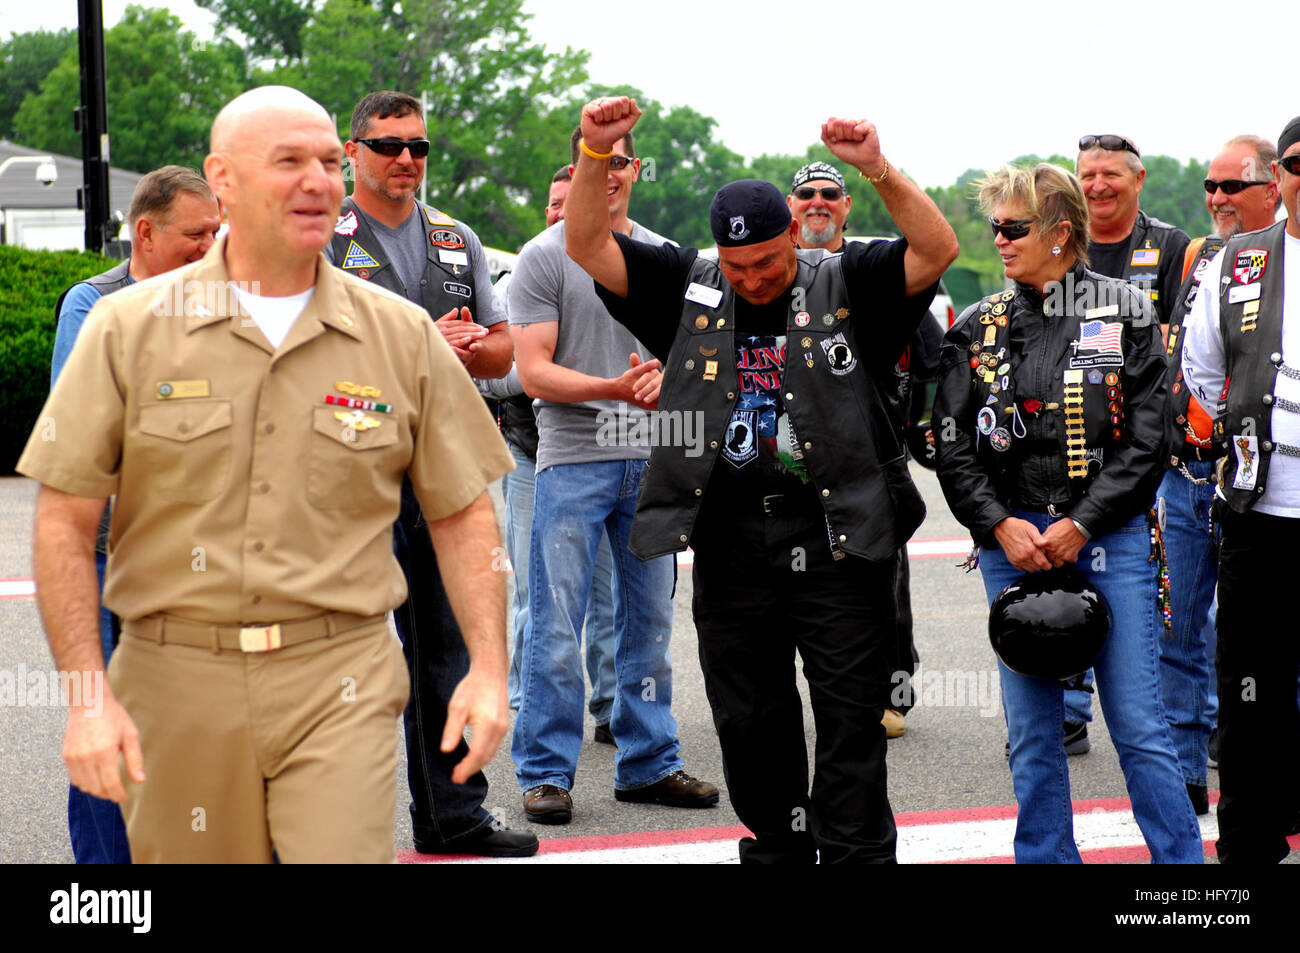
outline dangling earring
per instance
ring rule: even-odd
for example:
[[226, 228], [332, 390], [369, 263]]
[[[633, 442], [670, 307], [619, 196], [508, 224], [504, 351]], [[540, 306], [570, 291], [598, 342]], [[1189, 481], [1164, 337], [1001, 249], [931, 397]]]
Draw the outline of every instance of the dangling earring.
[[1061, 253], [1061, 249], [1059, 245], [1054, 245], [1051, 250], [1051, 254], [1058, 257]]

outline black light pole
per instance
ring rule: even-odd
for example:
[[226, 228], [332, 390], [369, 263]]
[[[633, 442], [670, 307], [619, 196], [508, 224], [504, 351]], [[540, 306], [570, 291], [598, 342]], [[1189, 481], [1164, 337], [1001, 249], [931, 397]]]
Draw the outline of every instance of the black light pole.
[[78, 0], [79, 20], [80, 80], [81, 106], [74, 111], [74, 127], [82, 134], [83, 186], [78, 191], [78, 207], [85, 212], [85, 246], [87, 250], [102, 252], [109, 227], [109, 174], [110, 154], [106, 103], [104, 35], [102, 0]]

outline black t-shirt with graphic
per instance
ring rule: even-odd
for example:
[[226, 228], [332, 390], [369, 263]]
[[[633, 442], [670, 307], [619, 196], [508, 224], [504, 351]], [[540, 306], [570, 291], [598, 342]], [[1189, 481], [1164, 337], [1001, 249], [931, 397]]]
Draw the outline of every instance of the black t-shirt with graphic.
[[[782, 397], [782, 384], [787, 354], [787, 328], [792, 302], [793, 285], [767, 305], [755, 305], [735, 295], [734, 338], [740, 391], [708, 488], [708, 498], [738, 501], [774, 493], [795, 492], [809, 480], [805, 466], [789, 452], [797, 444]], [[935, 288], [907, 299], [903, 263], [906, 241], [849, 243], [843, 253], [843, 272], [851, 310], [861, 317], [856, 328], [859, 349], [872, 373], [883, 373], [896, 362], [928, 309]], [[666, 361], [680, 321], [689, 271], [698, 252], [670, 245], [654, 246], [616, 234], [628, 271], [628, 296], [620, 299], [596, 283], [596, 291], [612, 316], [626, 326], [662, 363]]]

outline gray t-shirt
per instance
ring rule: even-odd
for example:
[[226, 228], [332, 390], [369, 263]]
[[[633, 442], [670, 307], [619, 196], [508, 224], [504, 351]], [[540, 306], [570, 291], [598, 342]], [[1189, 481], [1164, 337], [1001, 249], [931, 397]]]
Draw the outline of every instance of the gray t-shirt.
[[[559, 322], [554, 363], [600, 378], [616, 378], [629, 369], [629, 354], [636, 352], [644, 362], [653, 356], [631, 333], [613, 319], [596, 295], [593, 279], [566, 254], [564, 223], [560, 222], [533, 238], [521, 251], [508, 289], [509, 319], [513, 326], [548, 321]], [[587, 463], [649, 458], [651, 448], [645, 410], [621, 401], [601, 400], [562, 404], [539, 399], [534, 402], [539, 433], [536, 471], [560, 464]], [[633, 222], [632, 239], [661, 245], [668, 240]], [[677, 315], [665, 315], [666, 320], [676, 320]]]

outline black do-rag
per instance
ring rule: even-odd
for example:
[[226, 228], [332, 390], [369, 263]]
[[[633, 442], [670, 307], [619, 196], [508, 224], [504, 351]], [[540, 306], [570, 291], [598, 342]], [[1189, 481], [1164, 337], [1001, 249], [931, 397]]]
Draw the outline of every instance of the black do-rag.
[[1279, 156], [1283, 155], [1288, 148], [1300, 140], [1300, 115], [1290, 121], [1284, 128], [1279, 138], [1277, 145], [1277, 151]]
[[716, 243], [721, 247], [736, 247], [757, 244], [781, 235], [788, 229], [791, 215], [784, 197], [776, 186], [763, 180], [748, 179], [730, 182], [716, 192], [710, 211], [710, 227]]

